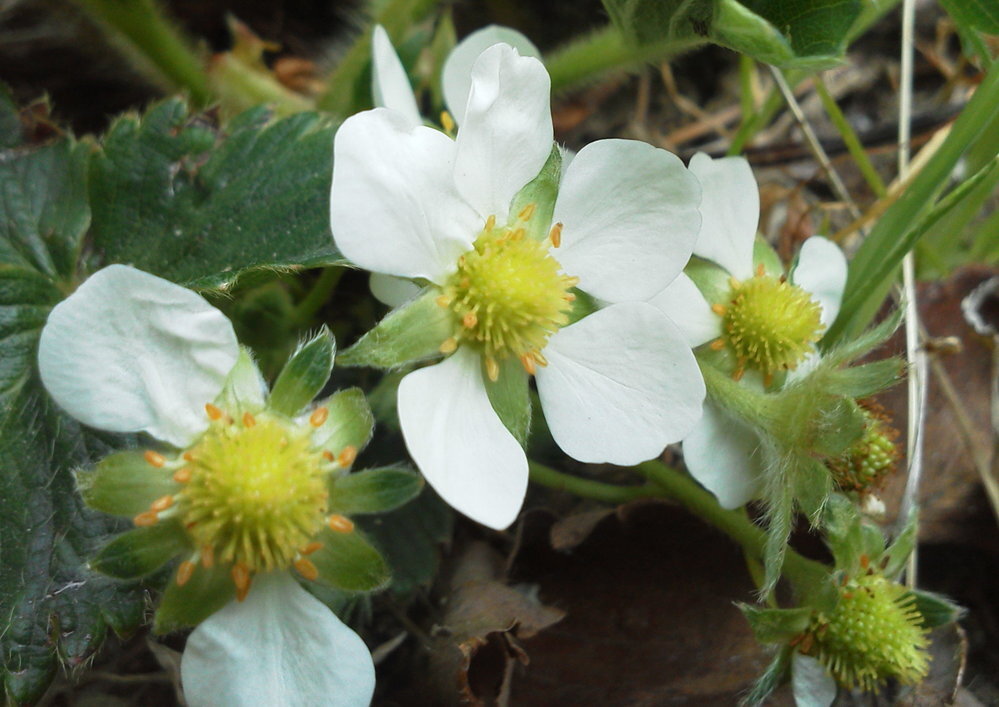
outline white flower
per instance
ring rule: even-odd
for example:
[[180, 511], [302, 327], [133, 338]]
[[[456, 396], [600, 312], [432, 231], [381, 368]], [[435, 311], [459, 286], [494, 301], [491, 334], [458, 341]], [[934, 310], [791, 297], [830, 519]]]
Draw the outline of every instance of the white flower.
[[[803, 245], [786, 283], [761, 263], [754, 264], [754, 245], [759, 215], [759, 193], [751, 170], [744, 158], [732, 157], [714, 160], [699, 153], [690, 161], [690, 170], [701, 180], [703, 225], [693, 253], [724, 268], [732, 282], [722, 287], [727, 293], [722, 300], [709, 303], [687, 275], [681, 275], [670, 286], [650, 300], [678, 323], [693, 348], [712, 341], [712, 348], [729, 352], [735, 360], [735, 376], [760, 389], [777, 370], [790, 370], [789, 379], [808, 371], [817, 359], [812, 346], [837, 316], [846, 279], [846, 261], [838, 246], [821, 237], [811, 237]], [[683, 440], [684, 459], [693, 476], [716, 496], [724, 508], [735, 508], [758, 496], [762, 488], [762, 462], [757, 434], [708, 399], [702, 419]]]
[[[116, 432], [145, 432], [178, 448], [185, 448], [207, 435], [206, 403], [216, 402], [241, 356], [235, 335], [228, 319], [196, 293], [149, 274], [121, 265], [110, 265], [92, 276], [52, 311], [39, 339], [39, 367], [44, 386], [61, 407], [88, 426]], [[243, 602], [233, 601], [203, 621], [190, 637], [181, 668], [187, 699], [190, 705], [324, 704], [351, 707], [368, 704], [374, 687], [374, 668], [364, 642], [294, 580], [286, 570], [261, 571]], [[242, 400], [263, 408], [262, 381], [253, 367], [239, 370]], [[163, 456], [149, 451], [149, 475], [165, 464]]]
[[823, 664], [813, 657], [804, 655], [797, 651], [793, 652], [791, 666], [791, 684], [796, 707], [830, 707], [836, 698], [838, 688], [835, 681]]
[[[429, 482], [455, 508], [489, 527], [504, 528], [516, 518], [526, 490], [528, 470], [524, 451], [497, 416], [487, 394], [487, 379], [496, 379], [504, 363], [519, 359], [527, 371], [536, 373], [538, 390], [551, 433], [561, 448], [577, 460], [631, 465], [658, 455], [665, 445], [685, 435], [699, 415], [705, 389], [689, 347], [672, 321], [644, 301], [675, 278], [687, 261], [700, 224], [697, 183], [674, 155], [645, 144], [622, 140], [603, 140], [581, 149], [566, 172], [551, 217], [530, 205], [512, 214], [513, 197], [543, 168], [553, 148], [548, 76], [540, 62], [500, 43], [482, 52], [471, 71], [471, 87], [456, 138], [413, 123], [393, 110], [377, 109], [351, 117], [340, 127], [335, 140], [330, 222], [339, 249], [354, 263], [374, 272], [428, 281], [440, 304], [453, 314], [454, 335], [442, 343], [442, 352], [455, 352], [439, 364], [409, 373], [399, 387], [398, 413], [409, 451]], [[573, 286], [608, 306], [567, 326]]]

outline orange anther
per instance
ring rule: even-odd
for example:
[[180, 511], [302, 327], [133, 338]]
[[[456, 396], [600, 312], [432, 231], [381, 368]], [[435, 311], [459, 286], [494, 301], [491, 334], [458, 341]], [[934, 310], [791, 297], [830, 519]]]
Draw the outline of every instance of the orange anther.
[[455, 128], [455, 124], [453, 118], [447, 110], [441, 112], [440, 119], [442, 128], [443, 128], [445, 133], [452, 134]]
[[251, 580], [251, 575], [249, 569], [242, 563], [233, 564], [231, 571], [231, 577], [236, 588], [237, 598], [238, 601], [243, 601], [249, 591]]
[[194, 461], [194, 456], [192, 452], [188, 451], [187, 451], [183, 453], [182, 457], [185, 461], [192, 462]]
[[716, 314], [720, 316], [724, 316], [727, 311], [726, 307], [720, 304], [716, 303], [711, 305], [711, 310]]
[[486, 372], [490, 380], [494, 382], [497, 381], [500, 373], [499, 365], [493, 357], [486, 357], [485, 362]]
[[204, 545], [201, 550], [201, 564], [207, 569], [214, 566], [214, 551], [213, 547], [209, 545]]
[[206, 413], [210, 420], [216, 421], [222, 418], [224, 414], [222, 410], [213, 404], [210, 403], [206, 403], [205, 408]]
[[577, 298], [575, 294], [570, 292], [566, 292], [563, 297], [564, 300], [568, 302], [572, 302], [576, 300]]
[[256, 423], [255, 417], [249, 412], [244, 412], [242, 418], [243, 426], [247, 428], [254, 427]]
[[294, 568], [306, 579], [311, 581], [317, 579], [319, 573], [317, 567], [309, 560], [305, 558], [299, 558], [293, 562]]
[[341, 467], [349, 467], [356, 459], [358, 452], [357, 448], [352, 445], [348, 445], [342, 449], [336, 460]]
[[486, 231], [491, 231], [495, 227], [496, 219], [496, 215], [490, 215], [487, 219], [484, 229]]
[[166, 461], [165, 457], [161, 454], [152, 450], [146, 450], [144, 453], [144, 458], [147, 463], [154, 467], [158, 468], [163, 467]]
[[510, 236], [511, 240], [517, 241], [523, 239], [526, 233], [524, 228], [517, 228]]
[[355, 526], [352, 520], [340, 514], [336, 514], [329, 517], [327, 522], [329, 528], [335, 532], [344, 533], [349, 533], [353, 531]]
[[763, 277], [765, 273], [765, 269], [763, 264], [761, 263], [757, 265], [755, 272], [757, 277]]
[[867, 569], [870, 562], [869, 557], [865, 554], [860, 554], [859, 561], [862, 568]]
[[320, 427], [325, 423], [329, 416], [329, 412], [328, 408], [324, 406], [315, 409], [310, 416], [309, 420], [311, 425], [315, 427]]
[[176, 582], [178, 586], [184, 586], [191, 578], [196, 567], [194, 563], [190, 561], [182, 561], [179, 566], [176, 575]]
[[328, 461], [331, 462], [335, 461], [335, 458], [332, 452], [328, 450], [324, 450], [322, 453], [322, 457]]
[[477, 316], [474, 312], [469, 311], [464, 314], [462, 318], [462, 322], [463, 326], [470, 329], [476, 326], [478, 321]]
[[741, 366], [735, 370], [732, 375], [733, 380], [737, 382], [741, 380], [744, 375], [745, 371], [744, 367]]
[[725, 342], [721, 337], [711, 342], [709, 346], [713, 351], [719, 351], [725, 348]]
[[446, 295], [441, 295], [436, 298], [435, 301], [438, 306], [446, 308], [450, 305], [451, 301], [450, 297]]
[[560, 221], [551, 227], [549, 234], [549, 238], [554, 248], [560, 247], [561, 241], [561, 237], [563, 225]]
[[526, 221], [530, 219], [533, 215], [535, 211], [536, 207], [535, 203], [531, 202], [522, 209], [518, 215], [518, 219], [522, 221]]
[[520, 358], [521, 363], [526, 372], [530, 375], [535, 375], [536, 371], [535, 363], [533, 357], [529, 354], [523, 354]]
[[149, 527], [155, 525], [158, 521], [158, 513], [153, 510], [147, 510], [135, 516], [133, 520], [134, 525], [138, 527]]
[[174, 502], [174, 497], [171, 495], [165, 495], [153, 501], [150, 506], [150, 510], [156, 512], [156, 513], [164, 511], [172, 506]]
[[173, 475], [173, 480], [178, 483], [186, 483], [190, 480], [192, 473], [191, 469], [188, 467], [184, 467], [177, 470]]
[[322, 548], [322, 543], [314, 541], [301, 548], [300, 553], [302, 555], [309, 555]]
[[444, 354], [448, 354], [452, 353], [456, 350], [458, 346], [458, 342], [453, 336], [443, 341], [439, 348], [440, 353]]

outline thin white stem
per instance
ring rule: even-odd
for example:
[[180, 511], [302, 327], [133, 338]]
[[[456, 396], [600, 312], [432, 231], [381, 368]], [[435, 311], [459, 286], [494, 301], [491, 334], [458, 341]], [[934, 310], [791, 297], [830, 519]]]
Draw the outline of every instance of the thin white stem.
[[[911, 509], [916, 505], [923, 467], [923, 431], [925, 426], [926, 398], [928, 390], [928, 364], [925, 351], [920, 348], [918, 303], [916, 288], [914, 255], [910, 251], [903, 260], [903, 284], [905, 308], [906, 342], [906, 354], [909, 365], [908, 391], [907, 455], [909, 472], [900, 512], [899, 523], [904, 523]], [[913, 40], [915, 13], [915, 0], [903, 0], [898, 153], [899, 180], [904, 182], [908, 174], [910, 155], [910, 127], [912, 100], [913, 54]], [[915, 587], [917, 579], [917, 554], [915, 549], [910, 557], [906, 580], [909, 586]]]

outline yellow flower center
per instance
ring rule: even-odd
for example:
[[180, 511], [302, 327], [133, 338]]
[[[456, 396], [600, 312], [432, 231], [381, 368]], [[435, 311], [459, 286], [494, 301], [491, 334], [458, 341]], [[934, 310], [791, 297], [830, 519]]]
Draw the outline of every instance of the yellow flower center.
[[747, 367], [755, 368], [769, 378], [779, 370], [794, 369], [814, 348], [813, 344], [819, 340], [825, 327], [821, 321], [821, 307], [807, 292], [783, 279], [766, 275], [760, 265], [755, 276], [744, 281], [731, 280], [732, 290], [728, 304], [716, 304], [711, 308], [722, 318], [723, 336], [712, 344], [714, 349], [730, 348], [736, 357], [738, 366], [734, 376], [739, 379]]
[[511, 227], [496, 227], [494, 218], [490, 217], [471, 249], [460, 257], [457, 268], [444, 285], [438, 303], [453, 312], [454, 334], [440, 348], [447, 354], [460, 345], [470, 345], [482, 353], [490, 378], [497, 379], [499, 368], [498, 363], [511, 356], [517, 357], [529, 373], [533, 373], [535, 364], [545, 365], [546, 361], [541, 353], [550, 336], [568, 322], [568, 313], [575, 296], [570, 291], [579, 279], [565, 275], [549, 249], [559, 245], [561, 226], [556, 224], [544, 242], [526, 236], [526, 225], [534, 211], [533, 205], [528, 205]]
[[813, 655], [827, 667], [839, 684], [849, 688], [858, 687], [872, 691], [887, 678], [894, 678], [905, 684], [916, 684], [928, 674], [929, 663], [927, 630], [922, 624], [922, 617], [915, 607], [915, 597], [904, 587], [876, 573], [869, 573], [845, 582], [840, 591], [840, 599], [831, 616], [817, 615], [806, 633], [799, 639], [798, 648], [802, 653]]

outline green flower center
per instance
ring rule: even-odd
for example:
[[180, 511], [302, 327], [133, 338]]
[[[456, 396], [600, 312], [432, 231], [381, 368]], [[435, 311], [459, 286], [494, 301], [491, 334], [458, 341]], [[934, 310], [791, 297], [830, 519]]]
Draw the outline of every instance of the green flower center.
[[764, 274], [761, 267], [755, 276], [740, 283], [733, 278], [731, 298], [727, 305], [714, 305], [713, 310], [723, 318], [723, 336], [714, 348], [730, 347], [739, 362], [735, 377], [740, 378], [747, 365], [770, 377], [779, 370], [794, 369], [814, 349], [813, 344], [818, 341], [824, 329], [821, 319], [821, 307], [806, 291], [784, 280]]
[[242, 566], [251, 573], [287, 568], [292, 564], [300, 550], [314, 537], [324, 522], [327, 510], [326, 463], [321, 452], [311, 446], [309, 431], [272, 416], [253, 417], [247, 414], [240, 420], [221, 420], [214, 422], [199, 442], [186, 453], [190, 475], [179, 503], [179, 514], [197, 547], [211, 547], [217, 560]]
[[438, 303], [451, 310], [454, 320], [454, 334], [440, 349], [447, 354], [459, 345], [469, 345], [482, 352], [490, 378], [498, 377], [498, 363], [511, 356], [518, 357], [528, 372], [533, 372], [535, 363], [546, 364], [541, 352], [551, 335], [568, 322], [568, 312], [575, 297], [570, 291], [579, 279], [565, 275], [548, 248], [557, 247], [561, 228], [556, 224], [547, 240], [539, 241], [526, 236], [524, 226], [534, 211], [529, 205], [512, 226], [497, 228], [491, 217], [469, 251], [460, 257], [457, 269], [444, 285]]
[[915, 597], [903, 586], [890, 581], [880, 574], [866, 574], [848, 581], [840, 590], [840, 599], [831, 617], [817, 615], [799, 645], [799, 650], [814, 656], [827, 667], [835, 679], [845, 687], [873, 690], [890, 676], [905, 684], [916, 684], [928, 674], [929, 663], [927, 630], [922, 624], [922, 617], [915, 607]]

